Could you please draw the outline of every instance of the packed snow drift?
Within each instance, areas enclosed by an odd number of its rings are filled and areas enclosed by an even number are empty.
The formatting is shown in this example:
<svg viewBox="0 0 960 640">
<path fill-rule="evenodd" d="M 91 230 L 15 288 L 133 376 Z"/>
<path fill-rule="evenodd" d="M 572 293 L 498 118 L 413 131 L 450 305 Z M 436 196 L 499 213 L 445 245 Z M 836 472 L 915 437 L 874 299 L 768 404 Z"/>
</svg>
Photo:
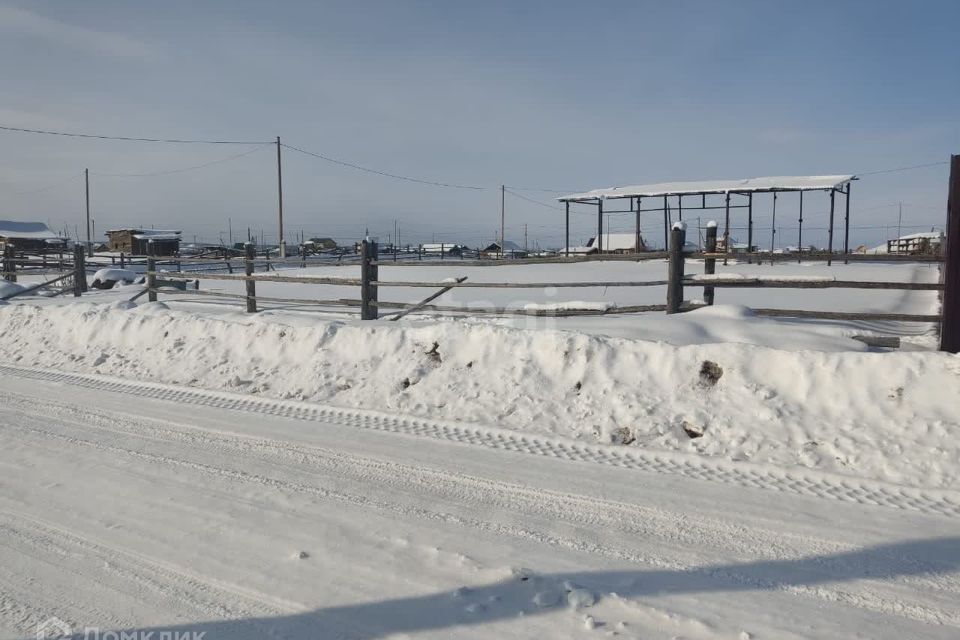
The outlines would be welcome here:
<svg viewBox="0 0 960 640">
<path fill-rule="evenodd" d="M 417 320 L 403 323 L 324 320 L 275 311 L 250 317 L 236 312 L 211 315 L 154 304 L 81 302 L 62 305 L 7 304 L 0 311 L 3 334 L 0 355 L 6 362 L 134 378 L 491 425 L 588 441 L 692 452 L 731 459 L 816 468 L 924 486 L 948 486 L 957 478 L 960 444 L 953 436 L 960 425 L 960 358 L 929 352 L 872 353 L 861 343 L 837 335 L 796 332 L 802 351 L 728 342 L 678 345 L 549 329 L 526 329 L 470 320 Z M 771 337 L 780 328 L 740 307 L 719 306 L 677 316 L 650 315 L 650 322 L 668 323 L 678 333 L 737 332 Z"/>
</svg>

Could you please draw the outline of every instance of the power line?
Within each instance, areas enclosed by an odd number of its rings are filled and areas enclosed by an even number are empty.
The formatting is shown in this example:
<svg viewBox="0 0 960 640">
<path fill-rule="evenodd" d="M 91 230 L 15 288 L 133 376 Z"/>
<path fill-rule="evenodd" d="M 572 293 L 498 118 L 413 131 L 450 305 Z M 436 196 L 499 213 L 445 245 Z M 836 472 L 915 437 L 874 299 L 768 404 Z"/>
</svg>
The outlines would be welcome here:
<svg viewBox="0 0 960 640">
<path fill-rule="evenodd" d="M 508 189 L 511 189 L 521 191 L 529 191 L 549 193 L 572 193 L 577 192 L 577 190 L 569 189 L 560 190 L 554 189 L 537 188 L 529 187 L 521 187 L 506 185 Z"/>
<path fill-rule="evenodd" d="M 146 173 L 108 173 L 90 172 L 94 175 L 101 177 L 146 177 L 167 175 L 181 173 L 204 168 L 223 163 L 249 155 L 264 148 L 266 144 L 276 144 L 274 143 L 264 143 L 243 152 L 198 165 L 162 171 Z"/>
<path fill-rule="evenodd" d="M 856 174 L 857 177 L 905 171 L 949 164 L 949 161 L 940 161 L 942 162 L 937 162 L 911 166 L 892 169 L 876 170 L 877 171 L 865 172 Z"/>
<path fill-rule="evenodd" d="M 285 144 L 280 144 L 285 148 L 332 163 L 365 172 L 390 178 L 422 184 L 441 187 L 472 190 L 486 190 L 488 187 L 465 185 L 427 180 L 385 172 L 340 160 L 318 153 L 313 152 L 300 148 Z"/>
<path fill-rule="evenodd" d="M 516 197 L 531 203 L 544 207 L 560 211 L 564 210 L 559 207 L 548 204 L 528 197 L 515 192 L 508 188 L 505 188 L 505 191 Z"/>
<path fill-rule="evenodd" d="M 90 134 L 21 128 L 0 125 L 0 130 L 6 131 L 37 134 L 79 138 L 145 142 L 185 144 L 233 144 L 252 145 L 275 144 L 269 141 L 245 141 L 221 140 L 175 139 L 147 138 Z"/>
</svg>

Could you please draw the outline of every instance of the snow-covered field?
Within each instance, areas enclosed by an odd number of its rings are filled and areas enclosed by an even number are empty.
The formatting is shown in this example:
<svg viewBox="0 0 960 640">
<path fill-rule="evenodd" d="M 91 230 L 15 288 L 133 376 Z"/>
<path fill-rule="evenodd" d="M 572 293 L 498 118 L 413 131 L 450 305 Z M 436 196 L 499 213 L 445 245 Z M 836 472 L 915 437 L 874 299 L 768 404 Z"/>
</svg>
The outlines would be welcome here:
<svg viewBox="0 0 960 640">
<path fill-rule="evenodd" d="M 72 628 L 147 634 L 205 632 L 207 638 L 728 638 L 955 638 L 960 628 L 960 443 L 960 358 L 935 352 L 933 328 L 923 323 L 832 322 L 758 318 L 747 306 L 935 314 L 935 292 L 717 289 L 717 306 L 675 316 L 652 314 L 561 318 L 416 314 L 399 321 L 359 322 L 355 311 L 262 303 L 259 315 L 242 314 L 241 301 L 173 293 L 158 303 L 128 302 L 141 287 L 132 285 L 73 298 L 22 297 L 0 307 L 0 637 L 33 637 L 37 625 L 54 615 Z M 466 274 L 470 282 L 663 280 L 664 262 L 468 267 L 451 262 L 440 267 L 381 267 L 381 280 L 441 280 Z M 564 289 L 457 289 L 434 302 L 445 305 L 529 308 L 663 303 L 664 287 Z M 780 265 L 720 267 L 722 274 L 936 282 L 937 268 L 917 265 Z M 357 298 L 356 287 L 259 282 L 258 295 L 318 299 Z M 896 335 L 905 339 L 901 350 L 871 350 L 851 335 Z M 432 290 L 385 286 L 380 300 L 416 301 Z M 284 271 L 284 275 L 356 277 L 356 267 Z M 201 289 L 239 293 L 243 284 L 210 280 Z"/>
</svg>

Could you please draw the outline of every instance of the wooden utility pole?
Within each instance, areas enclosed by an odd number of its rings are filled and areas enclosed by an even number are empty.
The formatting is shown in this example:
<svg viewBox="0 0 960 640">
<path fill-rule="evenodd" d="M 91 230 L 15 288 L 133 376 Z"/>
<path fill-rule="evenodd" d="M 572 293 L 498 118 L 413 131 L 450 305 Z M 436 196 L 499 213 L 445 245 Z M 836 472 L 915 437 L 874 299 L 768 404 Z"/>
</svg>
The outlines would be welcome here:
<svg viewBox="0 0 960 640">
<path fill-rule="evenodd" d="M 960 353 L 960 155 L 952 155 L 948 196 L 948 209 L 945 244 L 945 261 L 943 265 L 942 278 L 944 288 L 941 307 L 942 311 L 940 330 L 940 350 L 952 353 Z"/>
<path fill-rule="evenodd" d="M 505 246 L 505 186 L 501 184 L 501 219 L 500 242 L 500 257 L 503 258 Z"/>
<path fill-rule="evenodd" d="M 92 237 L 90 217 L 90 204 L 89 181 L 89 170 L 85 168 L 85 197 L 86 219 L 87 255 L 92 258 L 93 252 Z"/>
<path fill-rule="evenodd" d="M 278 245 L 281 258 L 286 258 L 286 253 L 284 240 L 283 219 L 283 201 L 282 178 L 281 149 L 281 140 L 278 135 L 276 139 L 277 155 L 277 174 L 278 196 Z"/>
</svg>

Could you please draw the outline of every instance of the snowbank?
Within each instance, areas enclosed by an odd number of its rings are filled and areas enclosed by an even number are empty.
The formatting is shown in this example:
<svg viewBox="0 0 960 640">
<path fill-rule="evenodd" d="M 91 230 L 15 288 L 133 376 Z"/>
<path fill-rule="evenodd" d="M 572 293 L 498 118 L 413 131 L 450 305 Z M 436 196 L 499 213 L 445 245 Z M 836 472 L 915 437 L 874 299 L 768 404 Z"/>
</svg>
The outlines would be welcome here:
<svg viewBox="0 0 960 640">
<path fill-rule="evenodd" d="M 132 282 L 141 275 L 131 270 L 114 268 L 99 269 L 94 275 L 92 280 L 96 281 L 99 280 L 100 282 L 113 281 L 123 281 Z"/>
<path fill-rule="evenodd" d="M 938 353 L 895 353 L 792 351 L 740 344 L 672 345 L 551 330 L 527 330 L 487 323 L 446 320 L 413 323 L 316 321 L 297 325 L 284 322 L 284 316 L 204 315 L 154 304 L 114 306 L 79 303 L 64 306 L 8 305 L 0 307 L 0 357 L 14 364 L 50 367 L 317 402 L 464 421 L 601 442 L 629 442 L 651 449 L 679 450 L 732 459 L 817 468 L 924 486 L 948 486 L 960 475 L 960 445 L 956 436 L 960 423 L 960 358 Z M 720 308 L 706 312 L 743 324 L 744 310 Z"/>
<path fill-rule="evenodd" d="M 0 299 L 10 295 L 18 293 L 24 290 L 26 287 L 19 284 L 0 279 Z"/>
</svg>

